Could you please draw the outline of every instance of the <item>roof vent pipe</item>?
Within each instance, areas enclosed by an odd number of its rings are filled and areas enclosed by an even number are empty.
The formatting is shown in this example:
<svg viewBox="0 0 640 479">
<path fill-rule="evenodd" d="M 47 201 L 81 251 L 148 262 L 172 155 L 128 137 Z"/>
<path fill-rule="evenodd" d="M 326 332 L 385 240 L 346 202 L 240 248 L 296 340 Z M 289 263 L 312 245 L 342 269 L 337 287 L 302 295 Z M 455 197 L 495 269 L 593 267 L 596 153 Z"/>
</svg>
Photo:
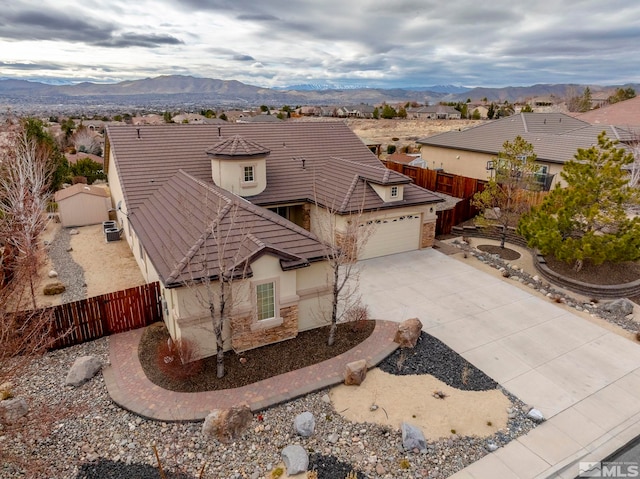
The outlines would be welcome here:
<svg viewBox="0 0 640 479">
<path fill-rule="evenodd" d="M 221 134 L 221 128 L 222 127 L 218 126 L 218 135 L 220 138 Z"/>
<path fill-rule="evenodd" d="M 140 133 L 140 128 L 135 129 L 137 130 L 137 138 L 139 139 L 141 138 Z"/>
<path fill-rule="evenodd" d="M 302 169 L 305 169 L 305 163 L 306 159 L 304 158 L 301 159 L 302 165 Z"/>
</svg>

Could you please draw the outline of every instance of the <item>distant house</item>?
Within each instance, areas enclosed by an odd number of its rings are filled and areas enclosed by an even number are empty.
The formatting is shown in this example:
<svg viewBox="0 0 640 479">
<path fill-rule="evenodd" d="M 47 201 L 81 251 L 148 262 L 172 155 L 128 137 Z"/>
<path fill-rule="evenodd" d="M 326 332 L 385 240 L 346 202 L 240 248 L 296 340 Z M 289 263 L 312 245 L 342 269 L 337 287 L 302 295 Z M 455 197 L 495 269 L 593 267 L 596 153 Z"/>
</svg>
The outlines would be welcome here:
<svg viewBox="0 0 640 479">
<path fill-rule="evenodd" d="M 109 210 L 111 207 L 111 202 L 109 194 L 104 188 L 79 183 L 55 192 L 54 199 L 58 206 L 58 214 L 63 227 L 73 227 L 100 224 L 104 221 L 109 220 Z"/>
<path fill-rule="evenodd" d="M 176 125 L 108 128 L 105 149 L 108 177 L 118 222 L 147 281 L 160 281 L 165 322 L 173 338 L 189 338 L 199 345 L 202 357 L 216 353 L 208 307 L 196 299 L 206 294 L 205 283 L 225 275 L 234 278 L 232 289 L 233 304 L 229 326 L 225 331 L 225 349 L 240 351 L 293 337 L 299 332 L 325 324 L 330 315 L 332 275 L 325 257 L 326 244 L 344 241 L 346 228 L 357 220 L 357 227 L 374 227 L 370 239 L 357 256 L 362 259 L 430 247 L 434 241 L 437 206 L 444 198 L 414 185 L 410 178 L 385 168 L 368 148 L 343 122 L 281 122 L 273 123 L 231 123 L 227 125 Z"/>
<path fill-rule="evenodd" d="M 421 158 L 420 154 L 409 154 L 397 152 L 387 156 L 386 160 L 398 163 L 424 168 L 428 167 L 425 161 Z"/>
<path fill-rule="evenodd" d="M 407 112 L 411 118 L 420 119 L 461 119 L 461 112 L 450 106 L 437 104 L 439 105 L 435 105 L 409 109 Z"/>
<path fill-rule="evenodd" d="M 461 131 L 455 130 L 420 139 L 422 158 L 430 165 L 442 168 L 445 172 L 485 180 L 489 179 L 493 173 L 492 165 L 498 152 L 502 151 L 504 142 L 513 141 L 518 135 L 533 145 L 539 165 L 538 178 L 542 187 L 548 189 L 560 180 L 559 174 L 565 162 L 573 158 L 579 148 L 588 148 L 596 144 L 598 135 L 604 130 L 609 137 L 624 142 L 630 140 L 630 132 L 622 128 L 611 126 L 593 126 L 586 122 L 562 113 L 521 113 L 489 122 L 476 127 Z"/>
</svg>

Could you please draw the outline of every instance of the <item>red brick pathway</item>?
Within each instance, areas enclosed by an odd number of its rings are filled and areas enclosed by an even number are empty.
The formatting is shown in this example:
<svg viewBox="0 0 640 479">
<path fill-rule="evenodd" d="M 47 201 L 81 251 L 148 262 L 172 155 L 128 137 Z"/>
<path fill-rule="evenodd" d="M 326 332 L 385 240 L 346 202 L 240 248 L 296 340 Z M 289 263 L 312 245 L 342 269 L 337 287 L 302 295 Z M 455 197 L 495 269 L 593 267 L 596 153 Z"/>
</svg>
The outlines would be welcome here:
<svg viewBox="0 0 640 479">
<path fill-rule="evenodd" d="M 399 324 L 388 321 L 377 321 L 373 333 L 357 347 L 333 358 L 309 367 L 293 371 L 249 385 L 233 389 L 192 393 L 168 391 L 152 383 L 145 375 L 138 359 L 138 345 L 143 329 L 112 335 L 109 340 L 111 365 L 103 368 L 103 375 L 108 392 L 115 403 L 128 410 L 146 418 L 164 421 L 192 421 L 203 420 L 212 409 L 229 407 L 245 403 L 255 412 L 274 405 L 338 383 L 342 383 L 345 364 L 357 360 L 366 359 L 369 368 L 373 367 L 394 351 L 398 345 L 392 341 Z"/>
</svg>

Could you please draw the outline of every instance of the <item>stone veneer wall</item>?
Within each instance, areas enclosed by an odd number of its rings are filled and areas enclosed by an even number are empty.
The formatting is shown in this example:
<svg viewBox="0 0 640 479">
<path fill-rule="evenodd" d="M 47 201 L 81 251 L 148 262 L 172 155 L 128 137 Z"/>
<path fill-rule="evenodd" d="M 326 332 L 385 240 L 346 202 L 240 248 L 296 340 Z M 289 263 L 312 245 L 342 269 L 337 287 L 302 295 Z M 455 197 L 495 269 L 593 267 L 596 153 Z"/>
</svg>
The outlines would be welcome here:
<svg viewBox="0 0 640 479">
<path fill-rule="evenodd" d="M 304 203 L 302 206 L 303 215 L 302 222 L 303 222 L 302 226 L 305 230 L 310 231 L 311 231 L 311 205 L 308 203 Z"/>
<path fill-rule="evenodd" d="M 252 315 L 247 316 L 235 317 L 231 318 L 231 327 L 232 347 L 234 351 L 239 352 L 296 337 L 298 333 L 298 304 L 280 308 L 280 314 L 283 319 L 282 325 L 266 329 L 258 330 L 252 330 L 251 326 L 254 323 Z"/>
<path fill-rule="evenodd" d="M 428 223 L 423 223 L 422 228 L 421 248 L 432 247 L 435 242 L 436 222 L 426 222 Z"/>
</svg>

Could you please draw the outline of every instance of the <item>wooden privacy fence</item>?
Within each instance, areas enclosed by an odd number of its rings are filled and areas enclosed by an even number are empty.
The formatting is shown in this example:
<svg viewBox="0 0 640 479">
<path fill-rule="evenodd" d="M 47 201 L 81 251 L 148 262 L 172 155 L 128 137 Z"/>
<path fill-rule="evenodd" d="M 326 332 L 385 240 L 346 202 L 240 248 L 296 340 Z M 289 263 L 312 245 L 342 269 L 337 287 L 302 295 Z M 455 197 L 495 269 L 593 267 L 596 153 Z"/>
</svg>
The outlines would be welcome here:
<svg viewBox="0 0 640 479">
<path fill-rule="evenodd" d="M 412 178 L 415 184 L 428 190 L 446 194 L 461 199 L 452 209 L 437 212 L 436 235 L 449 234 L 453 226 L 475 217 L 479 210 L 472 205 L 472 199 L 475 193 L 483 190 L 488 181 L 451 174 L 437 170 L 429 169 L 392 162 L 384 162 L 387 168 L 401 173 Z"/>
<path fill-rule="evenodd" d="M 53 333 L 56 340 L 52 348 L 60 348 L 82 343 L 112 334 L 123 332 L 146 326 L 162 319 L 160 301 L 160 289 L 158 281 L 140 286 L 56 306 L 46 309 L 52 311 Z"/>
<path fill-rule="evenodd" d="M 473 218 L 478 215 L 479 211 L 472 203 L 473 196 L 484 189 L 487 181 L 452 174 L 437 170 L 429 169 L 388 161 L 384 163 L 387 168 L 401 173 L 412 178 L 415 184 L 428 190 L 446 194 L 461 199 L 452 209 L 437 212 L 436 235 L 450 234 L 454 226 Z M 531 206 L 539 205 L 548 192 L 542 191 L 527 191 L 527 195 Z"/>
</svg>

